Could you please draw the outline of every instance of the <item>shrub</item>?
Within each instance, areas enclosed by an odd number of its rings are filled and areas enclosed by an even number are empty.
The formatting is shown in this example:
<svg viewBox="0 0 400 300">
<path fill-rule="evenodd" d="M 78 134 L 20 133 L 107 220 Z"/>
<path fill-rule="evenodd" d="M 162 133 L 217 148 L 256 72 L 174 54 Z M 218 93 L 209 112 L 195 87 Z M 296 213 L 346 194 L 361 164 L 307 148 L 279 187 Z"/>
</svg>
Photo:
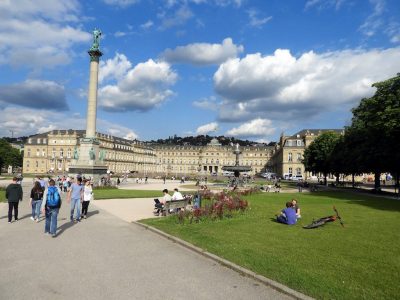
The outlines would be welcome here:
<svg viewBox="0 0 400 300">
<path fill-rule="evenodd" d="M 242 213 L 249 207 L 248 201 L 241 198 L 242 195 L 248 195 L 253 193 L 257 191 L 257 189 L 250 189 L 250 190 L 227 192 L 213 193 L 208 190 L 204 190 L 200 192 L 202 199 L 207 201 L 206 202 L 203 207 L 193 209 L 192 211 L 181 211 L 177 214 L 178 222 L 182 225 L 187 219 L 191 224 L 193 221 L 197 223 L 203 220 L 207 219 L 214 220 L 233 217 L 237 213 Z"/>
</svg>

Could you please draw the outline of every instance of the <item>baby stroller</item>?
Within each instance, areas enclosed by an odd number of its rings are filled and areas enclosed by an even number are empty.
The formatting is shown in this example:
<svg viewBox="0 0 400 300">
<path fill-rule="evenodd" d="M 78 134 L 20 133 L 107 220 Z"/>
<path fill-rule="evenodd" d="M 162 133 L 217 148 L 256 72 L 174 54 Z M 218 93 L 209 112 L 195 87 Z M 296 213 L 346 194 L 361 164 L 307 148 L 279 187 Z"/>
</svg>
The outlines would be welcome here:
<svg viewBox="0 0 400 300">
<path fill-rule="evenodd" d="M 163 208 L 163 204 L 158 200 L 160 199 L 154 199 L 155 206 L 154 207 L 154 212 L 153 212 L 155 216 L 158 216 L 160 212 L 161 212 Z"/>
</svg>

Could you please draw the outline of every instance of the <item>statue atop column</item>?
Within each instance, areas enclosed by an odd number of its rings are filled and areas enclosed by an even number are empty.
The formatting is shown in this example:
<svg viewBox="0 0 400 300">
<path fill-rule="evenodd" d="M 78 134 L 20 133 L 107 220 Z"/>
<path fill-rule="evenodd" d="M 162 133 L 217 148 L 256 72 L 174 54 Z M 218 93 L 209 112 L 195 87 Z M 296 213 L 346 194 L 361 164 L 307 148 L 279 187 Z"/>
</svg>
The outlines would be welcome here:
<svg viewBox="0 0 400 300">
<path fill-rule="evenodd" d="M 102 34 L 102 33 L 99 29 L 95 29 L 93 32 L 93 43 L 91 49 L 90 47 L 90 51 L 99 51 L 100 41 L 100 37 Z"/>
</svg>

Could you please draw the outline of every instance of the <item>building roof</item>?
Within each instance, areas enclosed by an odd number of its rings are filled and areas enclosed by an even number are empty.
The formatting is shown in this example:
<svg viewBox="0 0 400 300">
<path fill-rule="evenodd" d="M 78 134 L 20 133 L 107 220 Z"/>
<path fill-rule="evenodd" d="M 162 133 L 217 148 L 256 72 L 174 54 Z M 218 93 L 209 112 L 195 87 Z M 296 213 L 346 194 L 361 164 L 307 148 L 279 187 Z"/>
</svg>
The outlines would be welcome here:
<svg viewBox="0 0 400 300">
<path fill-rule="evenodd" d="M 342 134 L 344 131 L 344 129 L 302 129 L 302 130 L 296 133 L 291 136 L 288 137 L 291 138 L 296 138 L 299 136 L 301 137 L 307 135 L 316 135 L 316 136 L 324 132 L 330 132 L 330 131 L 338 133 L 338 134 Z"/>
</svg>

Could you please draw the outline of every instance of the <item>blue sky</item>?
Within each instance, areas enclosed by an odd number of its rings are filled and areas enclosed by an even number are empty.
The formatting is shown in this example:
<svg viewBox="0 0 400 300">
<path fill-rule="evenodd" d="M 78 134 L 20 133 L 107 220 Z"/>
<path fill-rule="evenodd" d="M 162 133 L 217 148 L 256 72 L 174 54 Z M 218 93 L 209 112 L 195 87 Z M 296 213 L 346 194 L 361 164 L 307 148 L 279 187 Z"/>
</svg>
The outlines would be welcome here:
<svg viewBox="0 0 400 300">
<path fill-rule="evenodd" d="M 340 128 L 350 123 L 351 117 L 350 109 L 358 104 L 361 98 L 373 95 L 372 83 L 392 77 L 400 71 L 400 2 L 396 0 L 169 0 L 99 0 L 89 1 L 67 0 L 29 0 L 7 1 L 0 1 L 0 136 L 16 136 L 33 134 L 54 129 L 85 129 L 89 62 L 87 51 L 91 45 L 93 28 L 100 28 L 103 33 L 100 45 L 103 55 L 100 63 L 97 131 L 131 139 L 147 140 L 167 137 L 176 134 L 180 136 L 202 134 L 235 136 L 260 141 L 276 141 L 281 133 L 292 134 L 304 128 Z"/>
</svg>

